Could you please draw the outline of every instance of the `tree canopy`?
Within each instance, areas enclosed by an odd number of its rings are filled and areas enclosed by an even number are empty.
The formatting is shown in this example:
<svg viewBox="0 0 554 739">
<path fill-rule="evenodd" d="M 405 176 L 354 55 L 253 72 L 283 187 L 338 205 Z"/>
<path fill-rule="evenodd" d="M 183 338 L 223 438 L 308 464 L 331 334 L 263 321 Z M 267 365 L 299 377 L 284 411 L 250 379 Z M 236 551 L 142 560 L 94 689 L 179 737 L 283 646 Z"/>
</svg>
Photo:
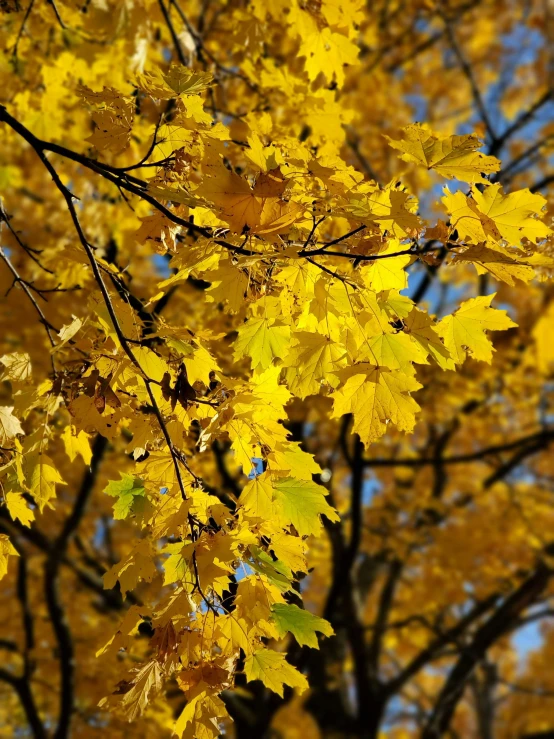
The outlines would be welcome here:
<svg viewBox="0 0 554 739">
<path fill-rule="evenodd" d="M 554 236 L 552 231 L 554 128 L 554 16 L 542 0 L 47 0 L 0 1 L 0 82 L 0 616 L 0 732 L 4 736 L 216 739 L 455 738 L 508 739 L 554 736 L 554 506 Z"/>
</svg>

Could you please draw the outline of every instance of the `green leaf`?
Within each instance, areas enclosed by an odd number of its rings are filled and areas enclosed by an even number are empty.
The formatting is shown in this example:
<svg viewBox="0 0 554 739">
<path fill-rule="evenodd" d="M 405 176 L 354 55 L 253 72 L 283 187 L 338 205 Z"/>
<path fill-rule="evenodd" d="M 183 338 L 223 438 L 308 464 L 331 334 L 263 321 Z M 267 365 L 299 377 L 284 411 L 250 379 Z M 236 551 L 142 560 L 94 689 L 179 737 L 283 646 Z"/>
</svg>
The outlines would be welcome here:
<svg viewBox="0 0 554 739">
<path fill-rule="evenodd" d="M 291 570 L 287 565 L 278 560 L 274 561 L 265 551 L 258 547 L 254 546 L 250 546 L 250 551 L 253 555 L 253 559 L 249 563 L 253 570 L 266 576 L 272 584 L 276 586 L 281 592 L 285 592 L 291 589 L 291 585 L 293 577 Z"/>
<path fill-rule="evenodd" d="M 328 504 L 325 498 L 327 492 L 325 488 L 311 481 L 288 478 L 273 481 L 274 491 L 274 500 L 276 504 L 276 515 L 284 525 L 293 524 L 300 536 L 318 534 L 322 526 L 319 515 L 323 514 L 331 521 L 338 521 L 339 517 L 335 510 Z"/>
<path fill-rule="evenodd" d="M 329 622 L 322 618 L 316 616 L 296 605 L 290 604 L 275 603 L 272 607 L 272 612 L 276 625 L 281 637 L 288 632 L 292 633 L 299 645 L 306 645 L 313 648 L 319 648 L 316 632 L 320 632 L 326 636 L 331 636 L 335 633 Z"/>
<path fill-rule="evenodd" d="M 108 495 L 118 498 L 113 507 L 115 519 L 125 519 L 133 510 L 133 506 L 137 497 L 143 497 L 145 493 L 145 489 L 141 479 L 125 473 L 120 473 L 121 480 L 117 481 L 110 481 L 104 491 Z"/>
</svg>

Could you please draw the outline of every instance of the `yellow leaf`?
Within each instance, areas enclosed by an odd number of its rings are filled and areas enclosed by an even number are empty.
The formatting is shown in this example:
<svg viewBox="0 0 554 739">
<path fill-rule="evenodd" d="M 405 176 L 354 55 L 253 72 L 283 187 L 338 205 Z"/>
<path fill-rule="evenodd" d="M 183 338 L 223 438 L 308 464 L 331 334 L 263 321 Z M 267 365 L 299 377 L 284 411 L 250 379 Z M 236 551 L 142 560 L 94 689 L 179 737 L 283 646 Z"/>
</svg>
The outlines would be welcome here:
<svg viewBox="0 0 554 739">
<path fill-rule="evenodd" d="M 284 603 L 284 599 L 278 588 L 263 575 L 253 574 L 241 579 L 238 585 L 236 599 L 236 615 L 244 621 L 249 624 L 249 635 L 254 628 L 255 634 L 279 638 L 276 629 L 271 623 L 271 608 L 274 603 Z"/>
<path fill-rule="evenodd" d="M 20 556 L 11 543 L 7 535 L 0 534 L 0 580 L 7 574 L 8 568 L 8 556 Z"/>
<path fill-rule="evenodd" d="M 13 438 L 20 434 L 25 434 L 21 426 L 20 420 L 13 415 L 13 406 L 0 406 L 0 444 L 2 444 L 8 440 Z"/>
<path fill-rule="evenodd" d="M 161 488 L 167 488 L 170 492 L 177 483 L 177 479 L 173 457 L 169 451 L 152 451 L 147 459 L 137 464 L 137 474 L 144 482 L 146 488 L 158 493 Z M 188 472 L 181 466 L 180 470 L 182 478 L 187 485 L 191 478 Z"/>
<path fill-rule="evenodd" d="M 187 703 L 174 727 L 174 734 L 181 739 L 216 739 L 221 736 L 220 729 L 220 722 L 228 716 L 224 703 L 204 681 L 200 681 L 192 690 L 187 691 Z"/>
<path fill-rule="evenodd" d="M 153 659 L 147 663 L 134 674 L 131 681 L 123 681 L 123 690 L 121 684 L 113 696 L 101 700 L 98 705 L 102 707 L 112 705 L 130 722 L 136 720 L 146 710 L 149 701 L 162 689 L 162 668 L 157 660 Z M 123 697 L 119 697 L 123 693 Z"/>
<path fill-rule="evenodd" d="M 94 403 L 94 398 L 85 395 L 81 395 L 70 402 L 69 408 L 72 418 L 72 422 L 76 427 L 86 431 L 97 431 L 103 436 L 111 439 L 115 437 L 117 433 L 117 425 L 113 417 L 107 414 L 100 414 Z"/>
<path fill-rule="evenodd" d="M 282 284 L 295 295 L 300 296 L 313 295 L 315 284 L 321 273 L 319 268 L 299 257 L 295 262 L 284 267 L 274 278 L 277 283 Z M 295 247 L 294 250 L 296 253 L 299 249 Z"/>
<path fill-rule="evenodd" d="M 306 571 L 307 565 L 305 553 L 306 551 L 306 545 L 303 539 L 281 532 L 271 534 L 271 548 L 277 558 L 290 568 L 291 572 L 301 572 Z"/>
<path fill-rule="evenodd" d="M 365 284 L 376 293 L 389 289 L 400 290 L 405 289 L 408 285 L 408 275 L 404 268 L 414 259 L 411 255 L 402 255 L 404 256 L 389 257 L 382 259 L 378 259 L 369 264 L 365 265 L 362 269 L 362 276 Z M 407 246 L 402 247 L 397 239 L 391 239 L 388 243 L 385 249 L 379 252 L 379 256 L 391 254 L 407 250 Z"/>
<path fill-rule="evenodd" d="M 141 226 L 135 234 L 136 241 L 143 244 L 149 241 L 157 245 L 160 245 L 162 253 L 168 249 L 175 250 L 176 236 L 181 228 L 168 219 L 163 213 L 156 211 L 154 214 L 140 218 Z"/>
<path fill-rule="evenodd" d="M 487 180 L 482 177 L 482 173 L 489 174 L 498 171 L 500 167 L 500 161 L 492 156 L 487 156 L 477 151 L 483 144 L 475 134 L 459 136 L 441 136 L 430 131 L 427 127 L 420 124 L 413 124 L 403 128 L 404 138 L 398 141 L 386 136 L 390 146 L 402 152 L 401 159 L 408 162 L 414 162 L 436 171 L 445 177 L 471 183 L 480 182 L 486 184 Z"/>
<path fill-rule="evenodd" d="M 92 118 L 95 125 L 93 134 L 86 139 L 99 151 L 110 151 L 117 155 L 129 146 L 133 124 L 133 109 L 132 104 L 125 104 L 123 97 L 120 104 L 111 106 L 93 113 Z"/>
<path fill-rule="evenodd" d="M 153 560 L 153 553 L 151 547 L 151 543 L 148 539 L 144 539 L 134 546 L 130 553 L 122 560 L 107 571 L 103 577 L 104 589 L 112 589 L 119 580 L 121 594 L 124 600 L 127 592 L 134 589 L 139 581 L 142 580 L 149 582 L 159 573 Z"/>
<path fill-rule="evenodd" d="M 357 63 L 359 50 L 356 44 L 341 34 L 333 31 L 327 27 L 320 28 L 316 22 L 311 19 L 311 23 L 307 25 L 307 32 L 302 34 L 299 56 L 306 56 L 305 69 L 310 80 L 314 81 L 322 72 L 330 83 L 335 76 L 338 87 L 342 87 L 345 77 L 344 66 Z"/>
<path fill-rule="evenodd" d="M 246 486 L 241 493 L 240 503 L 248 513 L 265 520 L 271 520 L 273 509 L 273 488 L 270 476 L 266 473 L 254 477 Z"/>
<path fill-rule="evenodd" d="M 238 360 L 244 356 L 250 356 L 253 370 L 263 371 L 269 367 L 275 358 L 283 358 L 288 350 L 290 339 L 290 330 L 288 326 L 276 323 L 273 319 L 259 318 L 251 318 L 238 329 L 238 337 L 234 343 L 234 357 Z"/>
<path fill-rule="evenodd" d="M 269 406 L 281 410 L 291 398 L 291 394 L 284 384 L 279 384 L 278 379 L 282 370 L 281 366 L 273 365 L 261 373 L 254 375 L 252 379 L 253 391 L 256 397 L 261 399 Z"/>
<path fill-rule="evenodd" d="M 73 317 L 73 319 L 71 323 L 63 326 L 58 335 L 62 343 L 66 343 L 78 333 L 83 324 L 83 320 L 77 317 Z M 58 346 L 55 348 L 59 348 L 59 344 Z"/>
<path fill-rule="evenodd" d="M 196 72 L 182 65 L 172 64 L 168 72 L 164 74 L 158 67 L 152 71 L 148 71 L 138 76 L 137 83 L 141 90 L 158 99 L 170 99 L 180 95 L 196 95 L 206 90 L 211 84 L 213 77 L 210 73 Z"/>
<path fill-rule="evenodd" d="M 424 312 L 415 307 L 404 320 L 404 325 L 406 333 L 416 342 L 417 342 L 426 355 L 430 354 L 439 366 L 444 370 L 448 369 L 452 370 L 455 369 L 455 365 L 451 358 L 449 350 L 444 345 L 441 341 L 436 329 L 436 325 L 432 319 Z"/>
<path fill-rule="evenodd" d="M 413 362 L 427 364 L 427 352 L 423 351 L 421 346 L 416 342 L 406 333 L 401 331 L 394 333 L 387 333 L 381 334 L 368 341 L 370 350 L 368 360 L 380 366 L 392 369 L 405 369 Z"/>
<path fill-rule="evenodd" d="M 313 475 L 321 473 L 321 468 L 315 461 L 313 456 L 301 449 L 299 443 L 289 442 L 275 444 L 274 448 L 268 457 L 268 465 L 272 471 L 287 472 L 288 476 L 303 479 L 311 480 Z"/>
<path fill-rule="evenodd" d="M 156 381 L 161 382 L 163 376 L 168 370 L 168 366 L 166 362 L 153 351 L 145 347 L 140 346 L 138 347 L 133 347 L 133 353 L 146 376 Z"/>
<path fill-rule="evenodd" d="M 228 260 L 221 264 L 217 270 L 209 273 L 209 277 L 211 284 L 207 291 L 208 298 L 216 302 L 228 303 L 229 309 L 232 313 L 237 313 L 244 304 L 249 280 L 247 274 L 241 269 L 234 265 Z"/>
<path fill-rule="evenodd" d="M 466 358 L 468 350 L 474 359 L 491 363 L 494 349 L 492 344 L 485 334 L 485 330 L 503 330 L 518 326 L 507 316 L 506 311 L 491 308 L 490 304 L 496 293 L 486 296 L 481 296 L 466 301 L 451 315 L 445 317 L 437 324 L 437 332 L 444 340 L 445 344 L 456 364 L 461 364 Z"/>
<path fill-rule="evenodd" d="M 358 218 L 375 222 L 383 234 L 391 235 L 398 239 L 403 239 L 409 236 L 414 236 L 421 228 L 421 222 L 417 215 L 417 199 L 402 190 L 394 190 L 390 185 L 383 189 L 372 189 L 367 193 L 355 193 L 354 197 L 348 203 L 347 210 Z M 400 247 L 393 250 L 400 251 Z"/>
<path fill-rule="evenodd" d="M 28 353 L 19 353 L 15 352 L 10 354 L 5 355 L 0 358 L 0 362 L 5 366 L 5 370 L 0 378 L 1 380 L 24 381 L 30 378 L 32 373 L 30 357 Z"/>
<path fill-rule="evenodd" d="M 497 183 L 485 188 L 483 192 L 474 191 L 473 196 L 480 211 L 493 220 L 502 237 L 511 245 L 519 245 L 523 236 L 536 245 L 537 240 L 545 238 L 553 232 L 541 220 L 546 203 L 546 199 L 538 193 L 533 194 L 527 189 L 520 190 L 503 196 L 501 185 Z"/>
<path fill-rule="evenodd" d="M 75 434 L 73 433 L 73 429 L 69 424 L 64 430 L 62 437 L 66 452 L 72 462 L 74 462 L 78 453 L 81 457 L 87 466 L 90 464 L 92 457 L 92 452 L 90 446 L 89 436 L 82 430 Z"/>
<path fill-rule="evenodd" d="M 23 469 L 28 489 L 37 503 L 41 512 L 51 499 L 56 496 L 56 484 L 67 485 L 54 465 L 54 463 L 49 456 L 40 451 L 30 453 L 25 456 L 23 464 Z"/>
<path fill-rule="evenodd" d="M 291 391 L 300 398 L 319 393 L 324 382 L 332 386 L 337 386 L 337 379 L 333 373 L 346 363 L 346 354 L 343 347 L 322 334 L 306 332 L 298 332 L 293 335 L 293 345 L 290 352 L 285 361 L 287 383 Z"/>
<path fill-rule="evenodd" d="M 210 373 L 213 371 L 217 372 L 221 371 L 219 366 L 216 360 L 206 348 L 196 343 L 189 343 L 180 339 L 168 338 L 167 344 L 178 352 L 181 356 L 187 372 L 188 381 L 192 386 L 195 382 L 200 381 L 208 387 L 210 383 Z"/>
<path fill-rule="evenodd" d="M 517 255 L 509 253 L 501 247 L 495 245 L 494 248 L 488 247 L 483 244 L 479 244 L 461 253 L 456 253 L 452 263 L 466 262 L 473 263 L 479 275 L 487 272 L 497 279 L 513 286 L 516 279 L 526 283 L 533 279 L 535 272 L 532 266 L 527 264 L 525 258 L 518 259 Z"/>
<path fill-rule="evenodd" d="M 264 146 L 258 134 L 254 133 L 246 139 L 250 147 L 244 151 L 246 156 L 258 169 L 265 173 L 277 168 L 279 165 L 284 164 L 284 160 L 279 150 L 274 145 Z"/>
<path fill-rule="evenodd" d="M 415 425 L 415 413 L 420 409 L 409 393 L 418 389 L 422 386 L 413 378 L 401 372 L 372 367 L 366 364 L 361 364 L 342 371 L 340 376 L 347 381 L 339 390 L 332 394 L 334 401 L 332 417 L 337 418 L 347 413 L 352 413 L 354 418 L 353 430 L 359 434 L 365 446 L 379 439 L 385 432 L 388 424 L 392 423 L 403 431 L 412 431 Z"/>
<path fill-rule="evenodd" d="M 5 499 L 8 510 L 13 520 L 19 519 L 24 526 L 30 527 L 30 523 L 35 519 L 34 512 L 29 507 L 24 497 L 20 493 L 14 492 L 9 492 L 5 494 Z"/>
<path fill-rule="evenodd" d="M 447 188 L 443 188 L 445 194 L 442 200 L 446 209 L 451 216 L 450 221 L 451 228 L 457 231 L 460 239 L 478 244 L 487 241 L 490 237 L 495 241 L 502 238 L 494 222 L 479 210 L 475 201 L 460 191 L 452 193 Z"/>
<path fill-rule="evenodd" d="M 241 648 L 247 655 L 251 650 L 250 642 L 248 638 L 248 626 L 246 622 L 239 618 L 233 613 L 229 613 L 217 619 L 216 634 L 227 640 L 232 648 Z"/>
<path fill-rule="evenodd" d="M 303 215 L 304 207 L 298 203 L 282 199 L 286 184 L 278 170 L 259 175 L 253 190 L 246 180 L 233 172 L 224 169 L 218 176 L 206 177 L 195 193 L 198 196 L 205 197 L 221 209 L 221 218 L 229 224 L 230 229 L 241 234 L 245 229 L 252 233 L 263 235 L 276 234 L 286 229 Z"/>
<path fill-rule="evenodd" d="M 283 686 L 287 685 L 296 689 L 301 693 L 308 688 L 308 682 L 305 676 L 286 661 L 285 655 L 268 649 L 260 649 L 247 657 L 244 667 L 247 681 L 261 680 L 265 686 L 282 697 L 283 693 Z"/>
<path fill-rule="evenodd" d="M 232 442 L 231 447 L 236 463 L 242 467 L 244 474 L 249 474 L 253 466 L 252 458 L 256 456 L 257 441 L 253 435 L 250 425 L 243 420 L 235 418 L 227 426 L 227 431 Z"/>
</svg>

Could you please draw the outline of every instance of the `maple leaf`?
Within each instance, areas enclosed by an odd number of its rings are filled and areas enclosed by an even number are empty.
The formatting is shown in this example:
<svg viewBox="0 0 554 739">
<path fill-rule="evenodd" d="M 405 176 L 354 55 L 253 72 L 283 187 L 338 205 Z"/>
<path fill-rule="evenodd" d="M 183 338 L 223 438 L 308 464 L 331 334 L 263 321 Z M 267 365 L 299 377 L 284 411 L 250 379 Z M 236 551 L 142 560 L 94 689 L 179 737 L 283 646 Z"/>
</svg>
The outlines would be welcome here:
<svg viewBox="0 0 554 739">
<path fill-rule="evenodd" d="M 246 355 L 252 359 L 252 369 L 264 371 L 270 366 L 275 358 L 282 358 L 287 354 L 290 338 L 290 330 L 288 326 L 276 323 L 274 319 L 258 318 L 251 318 L 238 329 L 238 336 L 234 344 L 234 355 L 237 360 Z"/>
<path fill-rule="evenodd" d="M 234 647 L 239 647 L 247 654 L 252 650 L 248 636 L 249 625 L 243 620 L 236 617 L 234 613 L 230 613 L 217 620 L 217 631 Z"/>
<path fill-rule="evenodd" d="M 83 325 L 83 321 L 81 318 L 73 316 L 72 320 L 69 324 L 62 326 L 62 329 L 58 333 L 58 335 L 60 340 L 52 351 L 58 351 L 74 337 L 79 332 Z"/>
<path fill-rule="evenodd" d="M 32 373 L 31 363 L 29 354 L 16 352 L 0 357 L 0 362 L 6 367 L 0 379 L 5 380 L 19 381 L 19 382 L 27 380 L 31 377 Z"/>
<path fill-rule="evenodd" d="M 132 511 L 137 498 L 143 498 L 145 494 L 145 487 L 140 479 L 126 473 L 120 473 L 121 480 L 117 481 L 110 481 L 104 491 L 107 494 L 118 499 L 113 507 L 115 519 L 122 519 L 127 517 Z"/>
<path fill-rule="evenodd" d="M 52 459 L 41 451 L 35 451 L 26 455 L 23 464 L 23 468 L 28 489 L 37 503 L 41 512 L 44 510 L 45 506 L 52 506 L 51 501 L 56 495 L 56 485 L 63 485 L 67 484 L 61 476 Z"/>
<path fill-rule="evenodd" d="M 84 431 L 80 430 L 77 434 L 73 433 L 73 429 L 69 424 L 64 430 L 62 437 L 66 452 L 71 462 L 75 461 L 77 455 L 81 456 L 86 465 L 90 464 L 92 457 L 92 452 L 88 435 Z"/>
<path fill-rule="evenodd" d="M 421 124 L 412 124 L 403 129 L 404 139 L 396 140 L 386 136 L 390 146 L 402 152 L 401 159 L 408 162 L 414 162 L 436 171 L 443 176 L 452 179 L 456 179 L 470 183 L 480 182 L 487 183 L 481 173 L 489 174 L 498 171 L 500 167 L 500 161 L 492 156 L 487 156 L 477 151 L 482 146 L 481 142 L 475 134 L 459 136 L 448 136 L 440 137 Z"/>
<path fill-rule="evenodd" d="M 285 163 L 281 154 L 277 148 L 271 145 L 264 146 L 259 136 L 255 133 L 247 139 L 250 148 L 245 151 L 246 156 L 258 169 L 266 174 L 272 170 L 276 170 L 279 166 Z"/>
<path fill-rule="evenodd" d="M 94 398 L 86 395 L 80 395 L 72 400 L 69 407 L 72 417 L 72 421 L 78 433 L 82 431 L 88 432 L 97 431 L 107 438 L 114 438 L 117 432 L 117 425 L 114 418 L 107 414 L 100 414 L 98 408 L 96 407 Z"/>
<path fill-rule="evenodd" d="M 14 407 L 0 406 L 0 443 L 4 443 L 8 440 L 14 438 L 20 434 L 24 434 L 24 432 L 20 422 L 13 414 Z"/>
<path fill-rule="evenodd" d="M 306 645 L 313 648 L 319 648 L 316 633 L 317 631 L 328 637 L 333 635 L 334 631 L 329 622 L 322 618 L 316 616 L 294 604 L 283 604 L 277 603 L 272 606 L 272 613 L 280 635 L 283 636 L 288 632 L 292 633 L 299 645 Z"/>
<path fill-rule="evenodd" d="M 149 701 L 162 689 L 162 668 L 157 660 L 153 659 L 146 663 L 142 668 L 138 669 L 130 681 L 121 681 L 111 699 L 103 698 L 99 703 L 99 707 L 107 707 L 110 703 L 115 703 L 118 711 L 130 722 L 136 720 L 145 710 Z M 124 695 L 119 700 L 114 697 Z"/>
<path fill-rule="evenodd" d="M 6 493 L 5 500 L 9 513 L 13 520 L 18 519 L 24 526 L 29 527 L 35 516 L 33 511 L 29 507 L 23 495 L 19 493 L 10 491 Z"/>
<path fill-rule="evenodd" d="M 281 373 L 281 367 L 272 364 L 268 369 L 261 373 L 257 374 L 252 378 L 253 390 L 254 396 L 263 400 L 266 404 L 275 408 L 282 412 L 283 407 L 288 403 L 292 396 L 284 384 L 279 384 L 278 380 Z"/>
<path fill-rule="evenodd" d="M 533 194 L 527 189 L 517 191 L 504 196 L 502 192 L 502 186 L 497 183 L 486 187 L 483 192 L 476 190 L 472 193 L 480 212 L 492 220 L 503 238 L 511 245 L 519 245 L 523 236 L 535 244 L 553 232 L 540 219 L 547 200 L 538 193 Z"/>
<path fill-rule="evenodd" d="M 445 187 L 445 196 L 441 199 L 446 209 L 451 215 L 450 221 L 452 229 L 456 229 L 461 238 L 476 244 L 490 240 L 495 242 L 501 239 L 501 235 L 494 221 L 485 214 L 481 212 L 476 203 L 472 198 L 459 191 L 452 193 Z"/>
<path fill-rule="evenodd" d="M 442 342 L 437 331 L 437 324 L 424 312 L 415 307 L 404 320 L 404 329 L 409 336 L 420 346 L 427 356 L 431 355 L 437 364 L 444 370 L 448 369 L 453 370 L 455 366 L 449 351 Z"/>
<path fill-rule="evenodd" d="M 437 332 L 444 340 L 445 344 L 456 364 L 463 363 L 469 352 L 473 358 L 490 363 L 494 351 L 492 343 L 485 334 L 485 330 L 504 330 L 517 326 L 507 315 L 505 310 L 495 309 L 489 306 L 496 294 L 485 296 L 480 296 L 464 302 L 453 314 L 442 319 L 437 326 Z"/>
<path fill-rule="evenodd" d="M 283 593 L 292 589 L 293 574 L 287 565 L 274 559 L 262 549 L 256 546 L 251 546 L 250 551 L 253 558 L 248 562 L 254 571 L 264 575 L 271 584 L 278 588 L 279 591 Z"/>
<path fill-rule="evenodd" d="M 249 281 L 245 271 L 233 266 L 228 262 L 220 264 L 219 268 L 210 274 L 211 285 L 208 292 L 210 299 L 216 302 L 226 302 L 230 311 L 234 312 L 238 312 L 243 305 Z"/>
<path fill-rule="evenodd" d="M 335 76 L 339 88 L 343 85 L 345 77 L 344 66 L 357 63 L 359 50 L 356 44 L 343 35 L 335 32 L 327 27 L 319 28 L 316 22 L 312 21 L 303 32 L 299 55 L 306 57 L 305 69 L 311 81 L 315 80 L 320 73 L 324 74 L 330 83 Z"/>
<path fill-rule="evenodd" d="M 363 186 L 359 188 L 360 194 L 357 193 L 350 198 L 347 207 L 348 212 L 357 218 L 375 222 L 384 234 L 392 234 L 395 238 L 402 239 L 418 233 L 421 227 L 421 222 L 415 211 L 417 210 L 417 201 L 414 197 L 403 191 L 393 189 L 390 185 L 383 189 L 371 189 L 365 195 Z M 398 246 L 390 251 L 402 251 Z"/>
<path fill-rule="evenodd" d="M 167 73 L 163 73 L 159 68 L 147 71 L 138 76 L 137 83 L 143 91 L 155 98 L 167 100 L 180 95 L 196 95 L 206 90 L 210 85 L 213 78 L 210 73 L 196 72 L 182 65 L 172 64 Z"/>
<path fill-rule="evenodd" d="M 277 558 L 289 567 L 292 572 L 305 572 L 307 567 L 305 552 L 306 552 L 306 544 L 300 537 L 293 537 L 283 532 L 276 532 L 271 534 L 271 548 L 274 552 Z"/>
<path fill-rule="evenodd" d="M 150 452 L 147 458 L 139 462 L 136 469 L 139 477 L 144 483 L 146 489 L 157 493 L 162 488 L 172 491 L 177 484 L 177 480 L 173 456 L 169 450 Z M 184 469 L 181 473 L 181 478 L 187 484 L 192 478 Z"/>
<path fill-rule="evenodd" d="M 110 589 L 114 587 L 117 581 L 119 581 L 122 597 L 125 599 L 127 592 L 135 588 L 139 580 L 143 580 L 150 583 L 158 573 L 152 555 L 151 545 L 150 540 L 146 539 L 136 544 L 128 555 L 118 563 L 108 570 L 103 577 L 104 585 L 104 589 Z"/>
<path fill-rule="evenodd" d="M 261 649 L 248 656 L 245 661 L 244 669 L 248 681 L 259 680 L 268 688 L 282 697 L 283 693 L 283 686 L 287 685 L 296 689 L 301 693 L 308 688 L 308 683 L 304 675 L 286 661 L 285 655 L 266 649 Z"/>
<path fill-rule="evenodd" d="M 446 189 L 443 202 L 451 216 L 451 225 L 458 230 L 460 236 L 476 244 L 487 241 L 497 242 L 503 240 L 507 241 L 509 245 L 519 246 L 523 237 L 534 243 L 548 236 L 552 232 L 540 219 L 546 201 L 540 194 L 531 194 L 529 190 L 522 190 L 503 196 L 501 185 L 495 184 L 485 188 L 483 194 L 476 189 L 469 198 L 459 191 L 453 194 Z"/>
<path fill-rule="evenodd" d="M 266 520 L 271 517 L 273 511 L 274 491 L 271 479 L 269 475 L 263 474 L 255 477 L 248 483 L 244 487 L 241 494 L 241 504 L 245 510 L 255 516 Z"/>
<path fill-rule="evenodd" d="M 340 372 L 340 378 L 346 380 L 344 385 L 332 395 L 334 400 L 333 417 L 339 417 L 347 413 L 352 413 L 354 418 L 354 429 L 359 435 L 365 446 L 378 439 L 384 434 L 388 423 L 393 423 L 402 431 L 412 431 L 415 424 L 415 413 L 419 410 L 419 406 L 409 393 L 422 387 L 414 378 L 399 372 L 361 364 Z"/>
<path fill-rule="evenodd" d="M 474 265 L 479 274 L 489 273 L 499 280 L 513 286 L 515 279 L 527 283 L 534 278 L 535 272 L 534 268 L 516 255 L 508 252 L 500 246 L 489 247 L 480 244 L 461 253 L 456 253 L 452 263 L 468 262 Z"/>
<path fill-rule="evenodd" d="M 192 560 L 192 552 L 189 547 L 183 546 L 181 542 L 173 544 L 168 544 L 164 551 L 169 554 L 164 564 L 164 584 L 169 584 L 180 581 L 183 581 L 190 570 L 188 562 Z"/>
<path fill-rule="evenodd" d="M 395 333 L 391 332 L 378 335 L 368 342 L 369 353 L 368 360 L 380 366 L 392 369 L 401 369 L 406 370 L 412 362 L 421 363 L 427 363 L 427 352 L 422 349 L 421 345 L 413 341 L 413 338 L 408 333 L 400 332 Z"/>
<path fill-rule="evenodd" d="M 174 734 L 181 739 L 217 739 L 220 735 L 219 722 L 228 716 L 224 703 L 218 696 L 214 694 L 215 690 L 204 682 L 200 681 L 193 689 L 187 692 L 187 703 L 174 727 Z"/>
<path fill-rule="evenodd" d="M 221 209 L 220 217 L 228 223 L 231 230 L 240 233 L 245 231 L 269 237 L 289 228 L 293 223 L 302 217 L 304 206 L 296 202 L 282 199 L 286 185 L 279 170 L 260 175 L 252 189 L 247 181 L 235 173 L 225 169 L 219 175 L 206 178 L 195 192 L 195 196 L 200 196 L 208 199 Z"/>
<path fill-rule="evenodd" d="M 100 109 L 92 113 L 92 120 L 94 124 L 94 133 L 86 139 L 99 151 L 109 150 L 118 155 L 127 148 L 129 144 L 134 120 L 134 109 L 132 101 L 111 88 L 104 88 L 103 93 L 95 93 L 82 86 L 87 101 L 99 105 Z"/>
<path fill-rule="evenodd" d="M 292 393 L 302 398 L 319 392 L 324 382 L 336 386 L 336 378 L 333 373 L 346 363 L 346 358 L 344 349 L 341 345 L 322 334 L 306 332 L 295 332 L 292 337 L 291 349 L 285 361 L 287 383 Z"/>
<path fill-rule="evenodd" d="M 390 258 L 386 258 L 378 259 L 363 268 L 362 272 L 364 283 L 375 292 L 379 292 L 390 289 L 401 290 L 407 287 L 408 283 L 408 276 L 405 268 L 414 258 L 408 254 L 400 256 L 394 256 Z M 390 240 L 385 248 L 379 252 L 379 257 L 397 253 L 402 251 L 406 251 L 406 247 L 402 247 L 397 239 Z"/>
<path fill-rule="evenodd" d="M 152 215 L 140 218 L 141 224 L 140 228 L 136 231 L 135 236 L 136 240 L 140 243 L 144 243 L 151 241 L 162 248 L 162 252 L 168 249 L 174 250 L 176 245 L 176 237 L 180 229 L 180 227 L 172 222 L 163 214 L 158 211 Z"/>
<path fill-rule="evenodd" d="M 327 492 L 323 487 L 308 480 L 299 480 L 292 478 L 277 478 L 272 480 L 274 507 L 274 514 L 282 527 L 292 524 L 301 536 L 313 534 L 317 534 L 321 531 L 322 525 L 320 516 L 324 515 L 331 521 L 339 520 L 338 514 L 325 500 Z"/>
</svg>

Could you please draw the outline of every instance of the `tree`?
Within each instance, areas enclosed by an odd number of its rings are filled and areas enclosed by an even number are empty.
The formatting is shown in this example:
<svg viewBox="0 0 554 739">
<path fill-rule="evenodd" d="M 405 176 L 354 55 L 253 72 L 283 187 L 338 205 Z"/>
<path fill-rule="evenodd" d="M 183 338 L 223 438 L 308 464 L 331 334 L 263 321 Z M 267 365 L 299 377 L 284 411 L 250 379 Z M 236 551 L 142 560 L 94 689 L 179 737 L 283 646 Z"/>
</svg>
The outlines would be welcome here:
<svg viewBox="0 0 554 739">
<path fill-rule="evenodd" d="M 1 735 L 45 737 L 218 737 L 424 737 L 543 737 L 554 736 L 553 523 L 554 242 L 548 201 L 553 149 L 552 17 L 545 3 L 509 0 L 258 2 L 111 0 L 1 2 L 0 183 L 1 381 L 0 634 Z"/>
</svg>

